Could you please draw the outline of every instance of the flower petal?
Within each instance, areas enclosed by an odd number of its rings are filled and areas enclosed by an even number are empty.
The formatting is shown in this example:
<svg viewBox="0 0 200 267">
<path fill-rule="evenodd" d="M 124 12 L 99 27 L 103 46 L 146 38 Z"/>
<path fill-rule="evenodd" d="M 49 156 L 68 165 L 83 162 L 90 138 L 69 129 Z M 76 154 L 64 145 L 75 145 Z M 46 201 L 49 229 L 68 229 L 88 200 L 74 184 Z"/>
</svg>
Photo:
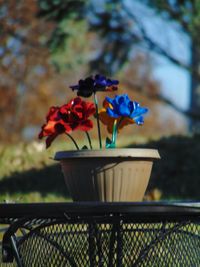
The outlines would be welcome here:
<svg viewBox="0 0 200 267">
<path fill-rule="evenodd" d="M 110 117 L 117 118 L 120 116 L 115 112 L 115 110 L 108 108 L 107 109 L 107 113 Z"/>
<path fill-rule="evenodd" d="M 139 117 L 134 118 L 135 123 L 138 125 L 143 125 L 144 124 L 144 120 L 143 116 L 139 116 Z"/>
<path fill-rule="evenodd" d="M 59 134 L 54 133 L 56 134 L 53 134 L 47 137 L 46 142 L 46 148 L 50 147 L 51 144 L 57 136 Z"/>
<path fill-rule="evenodd" d="M 78 85 L 73 85 L 69 87 L 73 90 L 77 90 L 77 94 L 78 96 L 89 97 L 94 93 L 98 91 L 112 91 L 117 90 L 117 86 L 119 82 L 116 80 L 107 79 L 105 76 L 97 74 L 98 75 L 86 77 L 85 79 L 80 79 Z"/>
<path fill-rule="evenodd" d="M 141 125 L 144 123 L 144 119 L 142 115 L 146 113 L 149 109 L 140 106 L 138 102 L 130 100 L 128 95 L 127 94 L 123 94 L 121 95 L 116 95 L 114 98 L 106 97 L 103 103 L 104 108 L 104 112 L 100 112 L 100 119 L 103 123 L 107 125 L 107 128 L 109 128 L 109 132 L 112 132 L 112 129 L 111 124 L 113 127 L 114 120 L 117 119 L 118 130 L 122 129 L 123 127 L 127 125 L 136 123 L 137 125 Z M 105 112 L 106 109 L 106 114 Z"/>
<path fill-rule="evenodd" d="M 106 111 L 106 109 L 101 109 L 99 113 L 99 118 L 102 123 L 107 126 L 107 129 L 109 133 L 112 133 L 114 120 L 115 120 L 114 118 L 109 116 Z"/>
<path fill-rule="evenodd" d="M 83 121 L 79 124 L 78 129 L 84 131 L 88 131 L 92 129 L 93 127 L 93 122 L 92 121 L 88 119 L 88 120 Z"/>
</svg>

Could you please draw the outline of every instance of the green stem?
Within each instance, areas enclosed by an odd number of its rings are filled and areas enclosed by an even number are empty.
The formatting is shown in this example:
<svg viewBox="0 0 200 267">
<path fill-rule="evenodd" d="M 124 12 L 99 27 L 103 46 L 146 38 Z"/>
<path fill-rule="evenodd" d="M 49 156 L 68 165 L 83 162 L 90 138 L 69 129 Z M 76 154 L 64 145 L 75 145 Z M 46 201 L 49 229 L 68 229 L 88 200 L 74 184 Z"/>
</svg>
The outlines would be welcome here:
<svg viewBox="0 0 200 267">
<path fill-rule="evenodd" d="M 66 134 L 71 140 L 74 144 L 77 150 L 79 150 L 79 148 L 76 142 L 72 136 L 70 134 L 66 133 Z"/>
<path fill-rule="evenodd" d="M 112 139 L 112 144 L 115 149 L 116 146 L 117 132 L 117 120 L 114 120 L 113 126 Z"/>
<path fill-rule="evenodd" d="M 116 126 L 117 128 L 118 129 L 120 125 L 124 118 L 122 116 Z"/>
<path fill-rule="evenodd" d="M 101 135 L 100 128 L 100 124 L 98 110 L 98 102 L 97 97 L 95 91 L 94 94 L 94 100 L 96 111 L 97 124 L 98 134 L 99 142 L 100 150 L 102 147 Z"/>
<path fill-rule="evenodd" d="M 89 143 L 90 149 L 92 149 L 92 145 L 90 136 L 88 132 L 87 131 L 85 132 Z"/>
</svg>

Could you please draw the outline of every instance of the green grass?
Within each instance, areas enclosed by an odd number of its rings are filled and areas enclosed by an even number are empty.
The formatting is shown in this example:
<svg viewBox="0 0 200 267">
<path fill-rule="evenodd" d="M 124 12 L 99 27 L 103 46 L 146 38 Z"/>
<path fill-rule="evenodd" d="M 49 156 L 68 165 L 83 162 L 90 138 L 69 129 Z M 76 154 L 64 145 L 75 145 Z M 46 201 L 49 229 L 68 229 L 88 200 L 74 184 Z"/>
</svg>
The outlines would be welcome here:
<svg viewBox="0 0 200 267">
<path fill-rule="evenodd" d="M 5 146 L 1 145 L 0 148 L 0 202 L 40 202 L 69 201 L 69 196 L 66 189 L 66 196 L 62 187 L 66 188 L 64 182 L 59 166 L 59 164 L 52 159 L 56 150 L 60 150 L 64 147 L 62 141 L 48 150 L 46 150 L 43 143 L 33 142 L 29 144 L 25 144 L 21 143 L 16 145 Z"/>
<path fill-rule="evenodd" d="M 74 149 L 73 146 L 69 146 L 67 141 L 57 141 L 50 149 L 46 150 L 43 142 L 32 142 L 28 144 L 19 144 L 6 146 L 0 145 L 0 202 L 39 202 L 70 201 L 70 199 L 64 180 L 59 163 L 54 161 L 53 157 L 56 151 L 61 150 Z M 141 147 L 158 148 L 162 159 L 155 162 L 147 192 L 150 192 L 148 200 L 168 199 L 173 200 L 199 200 L 199 196 L 200 150 L 200 136 L 196 136 L 191 137 L 187 136 L 173 136 L 152 141 L 148 140 L 143 137 L 134 137 L 135 143 L 130 145 L 130 137 L 126 138 L 124 143 L 119 143 L 119 147 L 128 145 L 131 147 Z M 97 142 L 93 144 L 95 149 L 98 145 Z"/>
<path fill-rule="evenodd" d="M 71 200 L 65 185 L 63 176 L 58 162 L 53 161 L 54 154 L 59 150 L 74 150 L 73 144 L 64 140 L 56 142 L 46 151 L 44 142 L 33 141 L 28 144 L 21 143 L 13 145 L 0 145 L 0 202 L 48 202 L 69 201 Z M 118 146 L 125 146 L 131 143 L 129 137 L 124 140 L 119 141 Z M 139 143 L 144 142 L 144 137 L 138 137 L 134 139 Z M 93 148 L 98 148 L 98 142 L 93 140 Z M 79 145 L 84 142 L 84 140 L 80 140 Z"/>
</svg>

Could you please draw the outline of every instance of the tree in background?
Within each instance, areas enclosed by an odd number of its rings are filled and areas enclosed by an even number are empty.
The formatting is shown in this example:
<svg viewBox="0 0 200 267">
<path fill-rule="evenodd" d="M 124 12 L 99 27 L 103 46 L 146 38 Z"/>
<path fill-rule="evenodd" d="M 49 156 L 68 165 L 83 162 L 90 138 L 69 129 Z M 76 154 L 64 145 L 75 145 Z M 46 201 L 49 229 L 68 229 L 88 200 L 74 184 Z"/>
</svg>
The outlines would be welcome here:
<svg viewBox="0 0 200 267">
<path fill-rule="evenodd" d="M 45 31 L 50 34 L 50 27 L 47 27 L 46 23 L 39 22 L 35 17 L 37 10 L 37 5 L 34 4 L 34 1 L 16 1 L 10 0 L 12 1 L 1 1 L 0 10 L 0 25 L 1 29 L 0 50 L 0 56 L 1 60 L 0 71 L 1 78 L 0 83 L 0 91 L 1 99 L 0 108 L 2 125 L 0 133 L 0 138 L 4 140 L 15 139 L 18 132 L 22 130 L 28 119 L 32 116 L 32 123 L 37 116 L 38 109 L 30 110 L 30 102 L 33 102 L 32 105 L 36 107 L 36 103 L 34 103 L 34 94 L 39 94 L 39 86 L 43 79 L 47 79 L 52 72 L 48 63 L 48 49 L 42 44 L 42 40 L 40 40 L 42 32 Z M 24 110 L 26 108 L 26 115 L 25 117 Z"/>
<path fill-rule="evenodd" d="M 143 29 L 123 1 L 115 0 L 111 1 L 71 0 L 28 0 L 11 1 L 0 0 L 0 24 L 1 28 L 0 51 L 1 64 L 0 69 L 1 78 L 0 83 L 0 97 L 4 100 L 0 102 L 1 121 L 0 138 L 4 141 L 18 141 L 25 132 L 32 136 L 35 128 L 35 138 L 49 106 L 62 103 L 63 99 L 66 95 L 70 97 L 67 87 L 88 73 L 100 72 L 104 74 L 112 75 L 117 73 L 122 83 L 131 88 L 146 95 L 146 99 L 150 96 L 158 100 L 159 84 L 152 77 L 152 70 L 151 57 L 146 50 L 142 50 L 147 42 Z M 123 70 L 124 75 L 120 74 L 119 70 Z M 131 5 L 137 1 L 130 1 Z M 56 70 L 63 70 L 58 74 Z"/>
<path fill-rule="evenodd" d="M 173 56 L 169 54 L 165 49 L 159 48 L 154 42 L 152 46 L 156 49 L 160 49 L 160 52 L 166 56 L 170 60 L 177 65 L 186 69 L 191 72 L 191 103 L 190 105 L 191 109 L 189 113 L 193 118 L 193 119 L 197 118 L 199 120 L 200 116 L 200 38 L 199 34 L 200 28 L 200 0 L 177 0 L 173 1 L 167 0 L 143 0 L 144 3 L 154 7 L 159 14 L 167 21 L 176 21 L 184 32 L 186 32 L 190 38 L 191 44 L 190 50 L 191 54 L 191 61 L 189 65 L 186 65 L 178 60 Z M 197 127 L 199 128 L 199 121 Z"/>
<path fill-rule="evenodd" d="M 89 29 L 93 31 L 98 32 L 100 37 L 103 41 L 99 47 L 98 52 L 91 62 L 91 69 L 97 69 L 104 73 L 112 74 L 117 72 L 130 58 L 133 52 L 133 48 L 140 47 L 153 51 L 167 58 L 174 64 L 191 72 L 191 109 L 184 113 L 195 119 L 199 120 L 200 114 L 200 95 L 199 91 L 200 77 L 199 69 L 200 55 L 200 39 L 199 35 L 200 23 L 200 0 L 177 0 L 173 1 L 167 0 L 144 0 L 140 1 L 110 0 L 99 1 L 87 0 L 73 1 L 67 0 L 63 1 L 59 0 L 56 1 L 38 0 L 41 10 L 41 15 L 47 17 L 57 23 L 57 29 L 53 35 L 54 45 L 58 39 L 60 44 L 68 35 L 62 35 L 60 26 L 67 17 L 74 17 L 75 20 L 80 19 L 87 19 L 89 25 Z M 192 60 L 190 64 L 181 61 L 179 55 L 177 56 L 171 53 L 169 47 L 163 47 L 160 43 L 155 41 L 155 37 L 148 33 L 147 29 L 143 23 L 144 17 L 143 15 L 138 16 L 135 6 L 141 3 L 154 9 L 154 15 L 159 12 L 159 16 L 177 29 L 184 32 L 190 37 L 191 43 L 190 51 Z M 170 102 L 162 97 L 161 98 L 170 104 L 174 105 Z M 164 29 L 163 34 L 166 34 Z M 162 35 L 157 38 L 162 38 Z"/>
<path fill-rule="evenodd" d="M 55 27 L 53 22 L 49 22 L 37 16 L 39 10 L 36 0 L 23 1 L 25 0 L 0 0 L 0 32 L 1 36 L 0 41 L 0 73 L 1 77 L 0 82 L 0 107 L 1 121 L 0 138 L 2 142 L 10 141 L 17 142 L 24 134 L 32 138 L 35 130 L 35 138 L 36 138 L 39 126 L 43 120 L 43 118 L 47 111 L 48 106 L 55 104 L 55 96 L 58 102 L 63 100 L 64 91 L 66 93 L 66 85 L 65 74 L 70 79 L 72 69 L 76 68 L 78 73 L 80 70 L 80 64 L 81 58 L 75 55 L 80 55 L 80 47 L 86 50 L 88 47 L 81 42 L 81 36 L 85 35 L 86 29 L 83 22 L 79 23 L 77 22 L 75 26 L 71 24 L 69 29 L 70 33 L 65 50 L 60 57 L 54 52 L 55 63 L 53 67 L 50 57 L 50 52 L 48 42 Z M 64 74 L 58 74 L 55 68 L 57 60 L 62 66 L 62 58 L 67 58 L 66 64 L 68 68 Z M 80 44 L 75 44 L 75 34 L 80 31 Z M 51 48 L 53 51 L 53 42 L 51 42 Z"/>
</svg>

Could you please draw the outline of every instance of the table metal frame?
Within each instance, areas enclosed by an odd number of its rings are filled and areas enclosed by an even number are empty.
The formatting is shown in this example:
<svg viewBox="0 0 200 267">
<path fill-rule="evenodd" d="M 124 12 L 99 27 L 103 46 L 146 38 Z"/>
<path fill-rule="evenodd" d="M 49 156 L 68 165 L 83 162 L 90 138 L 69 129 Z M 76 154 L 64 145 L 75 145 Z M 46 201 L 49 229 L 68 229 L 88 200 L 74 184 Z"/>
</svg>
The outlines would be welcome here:
<svg viewBox="0 0 200 267">
<path fill-rule="evenodd" d="M 11 262 L 15 258 L 17 262 L 18 266 L 24 266 L 21 260 L 18 249 L 18 241 L 15 237 L 16 232 L 21 229 L 25 236 L 29 230 L 33 231 L 35 226 L 44 227 L 56 224 L 64 225 L 64 223 L 73 224 L 82 223 L 88 225 L 89 239 L 89 260 L 90 266 L 97 266 L 97 263 L 93 253 L 94 240 L 100 240 L 96 225 L 112 224 L 110 240 L 110 249 L 108 259 L 108 266 L 123 266 L 122 261 L 122 224 L 139 224 L 158 223 L 162 222 L 163 227 L 168 223 L 175 223 L 174 231 L 191 223 L 200 226 L 200 203 L 182 202 L 171 203 L 161 202 L 122 203 L 79 202 L 75 203 L 49 203 L 15 204 L 0 204 L 0 223 L 6 223 L 10 225 L 3 238 L 2 248 L 3 258 L 5 262 Z M 144 266 L 139 264 L 142 258 L 148 253 L 149 244 L 143 251 L 138 259 L 131 266 Z M 167 231 L 164 228 L 162 238 L 172 230 Z M 116 259 L 114 264 L 112 261 L 112 257 L 116 253 Z M 200 243 L 200 230 L 197 234 L 199 245 Z M 99 246 L 97 248 L 98 253 L 102 254 Z M 112 248 L 115 242 L 116 242 L 115 252 Z M 104 266 L 99 260 L 98 266 Z M 69 266 L 79 266 L 74 263 Z M 156 242 L 156 239 L 150 242 Z"/>
</svg>

